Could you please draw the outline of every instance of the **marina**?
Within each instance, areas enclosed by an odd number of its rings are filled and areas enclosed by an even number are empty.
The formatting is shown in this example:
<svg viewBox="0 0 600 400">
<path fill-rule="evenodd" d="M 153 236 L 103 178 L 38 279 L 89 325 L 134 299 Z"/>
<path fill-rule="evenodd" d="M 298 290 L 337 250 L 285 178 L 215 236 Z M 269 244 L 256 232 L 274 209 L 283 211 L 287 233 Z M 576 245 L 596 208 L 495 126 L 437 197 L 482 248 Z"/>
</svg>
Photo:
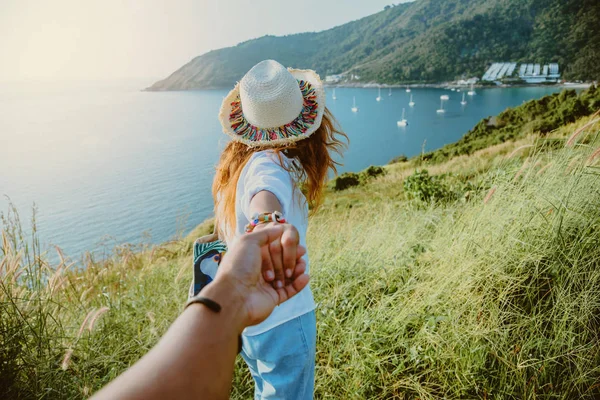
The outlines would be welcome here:
<svg viewBox="0 0 600 400">
<path fill-rule="evenodd" d="M 503 63 L 493 63 L 486 71 L 481 80 L 485 82 L 508 83 L 516 83 L 520 81 L 529 84 L 553 83 L 557 83 L 561 77 L 558 63 L 541 64 L 527 63 L 521 64 L 517 71 L 517 63 L 511 62 L 505 62 Z"/>
</svg>

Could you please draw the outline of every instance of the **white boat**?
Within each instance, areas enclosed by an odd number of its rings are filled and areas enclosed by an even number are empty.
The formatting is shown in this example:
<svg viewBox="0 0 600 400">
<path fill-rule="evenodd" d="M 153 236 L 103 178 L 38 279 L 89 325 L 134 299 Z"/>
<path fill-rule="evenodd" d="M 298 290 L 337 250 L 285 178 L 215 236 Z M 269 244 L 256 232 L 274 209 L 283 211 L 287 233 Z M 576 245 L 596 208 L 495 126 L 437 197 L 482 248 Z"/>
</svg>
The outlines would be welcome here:
<svg viewBox="0 0 600 400">
<path fill-rule="evenodd" d="M 414 107 L 415 103 L 413 100 L 413 96 L 411 92 L 411 94 L 409 104 L 410 107 Z"/>
<path fill-rule="evenodd" d="M 390 87 L 389 90 L 388 96 L 392 96 L 392 91 Z"/>
<path fill-rule="evenodd" d="M 382 98 L 381 97 L 381 91 L 379 86 L 378 91 L 378 98 L 377 96 L 376 101 L 380 102 Z"/>
<path fill-rule="evenodd" d="M 441 114 L 445 113 L 445 111 L 443 107 L 444 98 L 443 100 L 441 97 L 441 108 L 437 110 L 438 115 L 439 114 Z"/>
<path fill-rule="evenodd" d="M 335 100 L 337 99 L 335 92 L 335 87 L 333 90 L 332 99 Z"/>
<path fill-rule="evenodd" d="M 405 118 L 405 110 L 403 107 L 402 118 L 402 119 L 398 121 L 397 122 L 397 126 L 402 127 L 407 126 L 408 124 L 408 122 Z"/>
<path fill-rule="evenodd" d="M 358 112 L 359 109 L 358 108 L 356 105 L 355 97 L 353 97 L 353 108 L 352 106 L 351 111 L 355 113 Z"/>
<path fill-rule="evenodd" d="M 461 105 L 466 105 L 467 103 L 466 99 L 465 98 L 465 94 L 463 91 L 462 102 L 461 100 Z"/>
<path fill-rule="evenodd" d="M 444 101 L 445 101 L 449 100 L 449 96 L 447 95 L 444 95 L 440 96 L 440 99 Z"/>
<path fill-rule="evenodd" d="M 409 93 L 411 92 L 411 90 L 408 86 L 407 84 L 406 88 L 406 92 Z"/>
<path fill-rule="evenodd" d="M 451 91 L 456 91 L 456 89 L 455 88 L 451 88 Z"/>
<path fill-rule="evenodd" d="M 477 93 L 474 91 L 473 84 L 471 84 L 471 87 L 467 94 L 470 96 L 473 96 Z"/>
</svg>

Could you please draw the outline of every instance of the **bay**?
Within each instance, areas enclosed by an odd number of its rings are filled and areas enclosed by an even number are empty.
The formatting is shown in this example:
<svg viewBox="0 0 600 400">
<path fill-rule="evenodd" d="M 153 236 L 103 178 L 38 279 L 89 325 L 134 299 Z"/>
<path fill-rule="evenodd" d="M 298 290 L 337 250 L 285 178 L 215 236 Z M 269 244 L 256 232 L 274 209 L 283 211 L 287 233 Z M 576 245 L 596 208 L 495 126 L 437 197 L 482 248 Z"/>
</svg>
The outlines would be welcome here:
<svg viewBox="0 0 600 400">
<path fill-rule="evenodd" d="M 7 212 L 8 198 L 18 207 L 24 220 L 30 217 L 30 207 L 35 202 L 38 212 L 38 229 L 44 246 L 58 245 L 69 255 L 77 257 L 85 251 L 103 252 L 120 243 L 160 243 L 185 233 L 211 215 L 212 205 L 210 187 L 219 153 L 226 141 L 217 119 L 217 113 L 226 90 L 176 92 L 142 92 L 145 82 L 110 82 L 35 84 L 0 84 L 0 196 L 0 210 Z M 382 91 L 380 103 L 375 100 L 378 94 L 376 88 L 336 88 L 337 101 L 332 99 L 332 90 L 328 89 L 327 105 L 351 140 L 339 172 L 362 170 L 370 165 L 382 165 L 401 154 L 408 156 L 435 149 L 459 139 L 482 118 L 499 113 L 508 107 L 561 90 L 558 86 L 479 89 L 475 96 L 467 96 L 467 106 L 460 105 L 462 93 L 444 89 L 412 88 L 414 107 L 408 107 L 409 95 L 403 88 Z M 437 114 L 441 95 L 449 95 L 444 114 Z M 403 107 L 405 111 L 408 127 L 398 127 L 396 121 L 401 118 Z M 359 108 L 357 114 L 351 111 L 353 96 Z"/>
</svg>

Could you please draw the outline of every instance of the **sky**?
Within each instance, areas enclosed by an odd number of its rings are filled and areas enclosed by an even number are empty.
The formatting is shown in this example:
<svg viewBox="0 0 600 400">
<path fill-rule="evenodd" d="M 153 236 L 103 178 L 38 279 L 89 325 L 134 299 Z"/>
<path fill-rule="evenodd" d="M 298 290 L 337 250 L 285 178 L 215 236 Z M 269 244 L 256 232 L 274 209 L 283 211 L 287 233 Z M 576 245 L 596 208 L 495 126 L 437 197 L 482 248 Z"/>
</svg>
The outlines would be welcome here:
<svg viewBox="0 0 600 400">
<path fill-rule="evenodd" d="M 311 31 L 321 31 L 381 11 L 385 5 L 402 2 L 406 0 L 305 0 L 292 2 L 287 0 L 101 0 L 0 0 L 0 81 L 125 79 L 136 78 L 163 78 L 193 58 L 208 51 L 229 46 L 267 34 L 280 35 Z"/>
</svg>

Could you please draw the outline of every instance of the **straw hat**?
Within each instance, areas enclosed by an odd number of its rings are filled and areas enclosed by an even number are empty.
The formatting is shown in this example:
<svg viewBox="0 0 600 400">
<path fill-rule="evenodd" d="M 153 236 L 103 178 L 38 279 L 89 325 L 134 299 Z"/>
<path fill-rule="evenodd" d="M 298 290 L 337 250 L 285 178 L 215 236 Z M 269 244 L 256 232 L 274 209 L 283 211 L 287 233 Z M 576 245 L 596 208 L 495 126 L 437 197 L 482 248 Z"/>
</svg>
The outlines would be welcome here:
<svg viewBox="0 0 600 400">
<path fill-rule="evenodd" d="M 321 81 L 316 71 L 308 70 L 287 69 L 274 60 L 265 60 L 255 65 L 223 100 L 219 116 L 223 131 L 234 140 L 242 142 L 251 147 L 262 146 L 279 146 L 288 144 L 307 138 L 320 127 L 325 108 L 325 92 Z"/>
</svg>

